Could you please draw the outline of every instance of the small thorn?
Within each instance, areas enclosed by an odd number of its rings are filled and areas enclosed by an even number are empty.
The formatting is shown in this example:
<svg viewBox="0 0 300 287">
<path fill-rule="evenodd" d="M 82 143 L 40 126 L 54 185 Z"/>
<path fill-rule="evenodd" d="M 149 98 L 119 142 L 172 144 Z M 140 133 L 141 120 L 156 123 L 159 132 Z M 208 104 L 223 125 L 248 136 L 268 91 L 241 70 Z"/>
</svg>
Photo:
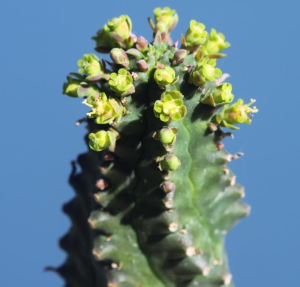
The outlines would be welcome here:
<svg viewBox="0 0 300 287">
<path fill-rule="evenodd" d="M 118 286 L 113 283 L 109 282 L 108 285 L 108 287 L 116 287 Z"/>
<path fill-rule="evenodd" d="M 87 122 L 87 118 L 83 118 L 78 120 L 75 122 L 75 125 L 78 126 L 84 122 Z"/>
<path fill-rule="evenodd" d="M 101 260 L 102 256 L 97 250 L 93 249 L 92 254 L 93 252 L 93 254 L 96 258 L 97 260 Z"/>
<path fill-rule="evenodd" d="M 219 139 L 221 140 L 227 137 L 232 137 L 230 138 L 234 139 L 234 135 L 230 132 L 223 133 L 223 132 L 219 135 Z"/>
<path fill-rule="evenodd" d="M 235 185 L 236 181 L 236 176 L 233 176 L 230 180 L 230 184 L 231 186 Z"/>
<path fill-rule="evenodd" d="M 102 174 L 106 174 L 106 173 L 108 169 L 104 167 L 101 167 L 100 165 L 100 170 Z"/>
<path fill-rule="evenodd" d="M 183 234 L 186 234 L 188 232 L 187 229 L 180 229 L 179 232 Z"/>
<path fill-rule="evenodd" d="M 217 150 L 221 150 L 224 149 L 224 144 L 220 142 L 218 142 L 217 144 L 217 148 L 216 146 Z"/>
<path fill-rule="evenodd" d="M 59 273 L 57 269 L 51 266 L 48 266 L 44 268 L 44 271 L 49 271 L 57 273 Z"/>
<path fill-rule="evenodd" d="M 195 247 L 192 246 L 187 248 L 185 254 L 186 252 L 186 255 L 190 257 L 196 254 Z"/>
<path fill-rule="evenodd" d="M 118 268 L 118 264 L 114 263 L 112 263 L 111 266 L 113 269 L 117 269 Z"/>
<path fill-rule="evenodd" d="M 98 189 L 103 190 L 106 188 L 107 188 L 108 184 L 107 183 L 104 179 L 101 179 L 97 181 L 95 185 Z"/>
<path fill-rule="evenodd" d="M 174 222 L 170 224 L 169 227 L 169 231 L 171 232 L 175 232 L 178 228 L 178 223 Z"/>
<path fill-rule="evenodd" d="M 222 167 L 222 171 L 223 171 L 225 175 L 228 175 L 230 171 L 229 170 L 225 165 Z"/>
<path fill-rule="evenodd" d="M 241 198 L 244 198 L 245 196 L 245 191 L 243 187 L 242 190 L 240 192 Z"/>
<path fill-rule="evenodd" d="M 215 259 L 213 262 L 214 265 L 218 265 L 219 264 L 219 260 Z"/>
<path fill-rule="evenodd" d="M 108 241 L 108 242 L 112 240 L 112 236 L 107 236 L 106 240 Z"/>
<path fill-rule="evenodd" d="M 96 228 L 96 223 L 93 219 L 89 218 L 88 221 L 89 225 L 90 223 L 91 228 Z"/>
<path fill-rule="evenodd" d="M 106 161 L 113 161 L 114 159 L 114 155 L 113 154 L 109 152 L 105 152 L 103 155 L 103 159 Z"/>
<path fill-rule="evenodd" d="M 236 153 L 236 154 L 232 156 L 232 159 L 237 159 L 245 154 L 241 152 L 240 152 Z"/>
<path fill-rule="evenodd" d="M 217 131 L 218 128 L 216 124 L 212 123 L 209 123 L 208 127 L 211 132 L 213 132 Z"/>
<path fill-rule="evenodd" d="M 195 252 L 197 254 L 203 254 L 203 250 L 201 249 L 196 249 Z"/>
<path fill-rule="evenodd" d="M 202 275 L 205 276 L 206 276 L 210 273 L 211 269 L 210 267 L 205 267 L 202 271 Z"/>
<path fill-rule="evenodd" d="M 231 283 L 232 279 L 232 274 L 228 274 L 222 279 L 224 279 L 224 283 L 225 285 L 229 285 Z"/>
<path fill-rule="evenodd" d="M 164 201 L 164 203 L 167 208 L 171 208 L 173 205 L 173 200 L 166 200 L 168 201 Z"/>
<path fill-rule="evenodd" d="M 94 195 L 94 199 L 97 200 L 95 201 L 99 203 L 101 199 L 101 194 L 99 193 L 95 193 Z"/>
</svg>

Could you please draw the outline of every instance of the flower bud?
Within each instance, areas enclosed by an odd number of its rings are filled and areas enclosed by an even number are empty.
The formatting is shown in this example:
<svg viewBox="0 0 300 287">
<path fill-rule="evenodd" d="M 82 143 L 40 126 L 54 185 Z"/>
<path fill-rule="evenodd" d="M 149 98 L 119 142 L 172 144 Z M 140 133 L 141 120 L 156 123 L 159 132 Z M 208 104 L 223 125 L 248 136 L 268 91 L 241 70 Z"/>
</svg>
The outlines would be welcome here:
<svg viewBox="0 0 300 287">
<path fill-rule="evenodd" d="M 223 83 L 217 87 L 210 93 L 204 97 L 201 101 L 203 103 L 214 107 L 217 106 L 231 103 L 233 101 L 234 97 L 235 96 L 231 93 L 232 91 L 232 85 L 229 83 Z"/>
<path fill-rule="evenodd" d="M 182 63 L 185 59 L 187 55 L 187 50 L 183 49 L 179 49 L 181 50 L 177 50 L 174 55 L 173 61 L 173 65 L 177 65 Z"/>
<path fill-rule="evenodd" d="M 78 97 L 78 90 L 80 86 L 81 81 L 76 79 L 71 78 L 73 77 L 68 76 L 67 78 L 67 82 L 64 83 L 63 88 L 63 94 L 70 95 L 68 96 L 74 97 Z"/>
<path fill-rule="evenodd" d="M 66 94 L 72 97 L 79 97 L 90 96 L 94 95 L 98 96 L 101 92 L 99 89 L 96 85 L 92 85 L 84 82 L 78 77 L 77 79 L 73 78 L 70 76 L 67 77 L 67 82 L 64 83 L 63 88 L 63 94 Z"/>
<path fill-rule="evenodd" d="M 258 111 L 257 107 L 250 108 L 250 104 L 251 105 L 256 101 L 252 99 L 251 99 L 250 103 L 244 105 L 242 99 L 238 99 L 237 102 L 232 105 L 233 106 L 228 107 L 228 105 L 224 106 L 221 112 L 222 113 L 220 113 L 216 115 L 216 122 L 222 126 L 224 126 L 233 129 L 240 129 L 237 127 L 233 125 L 235 124 L 243 123 L 250 124 L 251 122 L 251 118 L 247 115 L 251 114 L 259 112 Z"/>
<path fill-rule="evenodd" d="M 87 114 L 89 118 L 93 118 L 95 119 L 95 123 L 100 124 L 106 124 L 114 122 L 112 121 L 118 122 L 121 118 L 124 112 L 124 108 L 121 103 L 117 100 L 113 98 L 109 97 L 107 97 L 105 93 L 102 93 L 98 96 L 91 96 L 84 101 L 83 103 L 92 108 L 91 112 L 87 113 Z"/>
<path fill-rule="evenodd" d="M 178 130 L 175 128 L 163 127 L 163 128 L 154 134 L 154 138 L 158 140 L 164 145 L 170 145 L 174 144 L 174 143 L 176 139 L 176 135 Z"/>
<path fill-rule="evenodd" d="M 154 105 L 154 113 L 157 118 L 161 118 L 159 119 L 164 122 L 168 122 L 170 120 L 178 120 L 182 119 L 185 115 L 187 111 L 185 105 L 184 107 L 183 99 L 183 95 L 178 91 L 174 90 L 170 90 L 163 93 L 161 97 L 161 100 L 156 101 Z"/>
<path fill-rule="evenodd" d="M 176 80 L 175 76 L 175 72 L 171 67 L 167 66 L 163 68 L 157 68 L 154 74 L 154 78 L 158 85 L 161 86 L 166 86 L 171 84 Z"/>
<path fill-rule="evenodd" d="M 157 24 L 160 22 L 164 22 L 166 25 L 168 33 L 169 32 L 171 32 L 176 26 L 178 22 L 178 16 L 175 10 L 173 10 L 168 7 L 161 8 L 157 7 L 159 8 L 154 9 L 155 19 L 155 23 Z"/>
<path fill-rule="evenodd" d="M 197 64 L 192 71 L 189 78 L 189 82 L 199 87 L 205 83 L 206 82 L 210 81 L 214 81 L 214 80 L 222 75 L 222 71 L 218 68 L 215 68 L 216 64 L 216 60 L 205 57 L 199 62 Z"/>
<path fill-rule="evenodd" d="M 163 182 L 160 186 L 160 187 L 165 193 L 169 193 L 175 191 L 176 187 L 176 185 L 170 181 L 167 181 Z"/>
<path fill-rule="evenodd" d="M 205 30 L 205 25 L 201 23 L 196 22 L 195 20 L 191 20 L 190 23 L 189 29 L 187 31 L 185 35 L 185 45 L 187 48 L 191 48 L 196 47 L 200 45 L 204 44 L 207 38 L 207 33 Z"/>
<path fill-rule="evenodd" d="M 208 37 L 206 42 L 201 48 L 202 52 L 203 50 L 204 55 L 217 55 L 223 50 L 226 48 L 230 47 L 230 43 L 229 42 L 225 42 L 225 36 L 221 33 L 216 33 L 218 32 L 214 29 L 211 29 L 211 33 Z"/>
<path fill-rule="evenodd" d="M 148 71 L 149 68 L 147 62 L 144 60 L 140 60 L 136 62 L 136 64 L 139 70 L 144 71 L 142 72 Z"/>
<path fill-rule="evenodd" d="M 92 54 L 85 54 L 83 57 L 83 59 L 78 60 L 77 65 L 81 68 L 79 68 L 78 72 L 81 73 L 88 75 L 87 79 L 91 79 L 95 77 L 95 76 L 102 75 L 103 73 L 103 69 L 99 59 L 96 55 Z"/>
<path fill-rule="evenodd" d="M 102 130 L 95 133 L 90 133 L 88 137 L 90 141 L 89 140 L 89 144 L 90 148 L 96 151 L 101 151 L 107 148 L 108 148 L 112 151 L 114 150 L 116 141 L 117 134 L 115 132 L 111 131 L 106 131 Z"/>
<path fill-rule="evenodd" d="M 164 156 L 164 158 L 160 161 L 159 166 L 159 168 L 164 171 L 174 171 L 178 169 L 181 165 L 181 163 L 178 157 L 175 155 L 171 153 Z"/>
<path fill-rule="evenodd" d="M 128 67 L 129 65 L 129 61 L 128 57 L 126 53 L 123 49 L 117 48 L 113 48 L 110 53 L 110 56 L 114 63 L 121 65 L 125 67 Z"/>
<path fill-rule="evenodd" d="M 119 69 L 118 74 L 114 73 L 113 72 L 110 76 L 109 84 L 111 89 L 121 96 L 126 96 L 135 92 L 135 89 L 133 83 L 133 79 L 130 73 L 126 70 L 122 68 L 123 69 Z"/>
<path fill-rule="evenodd" d="M 97 50 L 103 52 L 108 52 L 112 48 L 116 47 L 129 48 L 134 44 L 135 39 L 131 32 L 132 26 L 131 19 L 126 15 L 122 15 L 118 18 L 114 18 L 110 20 L 105 24 L 103 28 L 97 32 L 97 36 L 93 37 L 97 44 Z"/>
<path fill-rule="evenodd" d="M 137 41 L 136 48 L 140 51 L 142 52 L 147 50 L 148 44 L 148 42 L 144 37 L 140 36 L 137 39 Z"/>
<path fill-rule="evenodd" d="M 137 59 L 139 59 L 143 58 L 143 54 L 138 50 L 134 48 L 132 48 L 126 51 L 127 54 L 132 56 Z"/>
</svg>

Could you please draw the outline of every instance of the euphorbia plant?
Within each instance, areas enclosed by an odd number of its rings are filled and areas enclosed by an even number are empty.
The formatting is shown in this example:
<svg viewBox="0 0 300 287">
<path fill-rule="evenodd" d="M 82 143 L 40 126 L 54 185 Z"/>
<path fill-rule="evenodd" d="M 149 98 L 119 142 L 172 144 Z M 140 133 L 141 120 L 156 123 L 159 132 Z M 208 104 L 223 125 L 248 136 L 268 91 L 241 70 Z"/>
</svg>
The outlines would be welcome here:
<svg viewBox="0 0 300 287">
<path fill-rule="evenodd" d="M 173 45 L 170 34 L 179 20 L 175 10 L 166 7 L 154 9 L 155 19 L 148 21 L 153 30 L 153 41 L 149 42 L 143 37 L 134 35 L 130 18 L 126 15 L 111 19 L 93 38 L 96 42 L 96 51 L 110 53 L 111 61 L 105 61 L 93 54 L 86 54 L 78 61 L 79 71 L 68 76 L 63 92 L 69 96 L 84 98 L 83 103 L 89 107 L 85 120 L 89 131 L 86 140 L 90 148 L 88 152 L 79 156 L 77 162 L 82 170 L 76 174 L 76 163 L 69 179 L 76 192 L 76 197 L 64 207 L 64 211 L 71 217 L 73 226 L 68 234 L 61 241 L 61 245 L 68 253 L 68 258 L 64 265 L 56 269 L 66 280 L 66 286 L 73 287 L 188 287 L 197 286 L 202 287 L 233 286 L 224 245 L 224 236 L 238 220 L 249 213 L 249 207 L 240 201 L 244 196 L 244 189 L 236 182 L 236 178 L 225 165 L 240 154 L 232 155 L 225 151 L 221 140 L 231 133 L 222 131 L 222 127 L 236 129 L 239 123 L 251 123 L 251 114 L 258 110 L 250 107 L 254 100 L 245 106 L 241 98 L 233 103 L 232 84 L 222 82 L 225 78 L 217 65 L 218 59 L 224 57 L 223 50 L 230 46 L 224 35 L 213 29 L 208 34 L 204 25 L 192 19 L 179 49 L 177 40 Z"/>
</svg>

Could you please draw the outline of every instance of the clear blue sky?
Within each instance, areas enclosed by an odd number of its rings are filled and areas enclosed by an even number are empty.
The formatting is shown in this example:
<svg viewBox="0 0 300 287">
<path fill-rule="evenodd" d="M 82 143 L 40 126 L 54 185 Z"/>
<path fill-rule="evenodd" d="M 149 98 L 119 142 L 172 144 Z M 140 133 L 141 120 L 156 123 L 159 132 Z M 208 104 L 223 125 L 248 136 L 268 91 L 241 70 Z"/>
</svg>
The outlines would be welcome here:
<svg viewBox="0 0 300 287">
<path fill-rule="evenodd" d="M 61 213 L 61 205 L 73 196 L 73 192 L 66 182 L 70 171 L 70 161 L 86 149 L 82 139 L 85 132 L 84 127 L 75 127 L 74 122 L 85 114 L 86 108 L 78 101 L 61 95 L 62 85 L 68 72 L 77 70 L 76 62 L 83 54 L 93 52 L 94 42 L 90 39 L 109 18 L 123 14 L 131 15 L 134 33 L 150 38 L 151 31 L 146 20 L 156 6 L 170 6 L 179 12 L 180 21 L 172 36 L 174 40 L 186 31 L 190 19 L 195 19 L 224 33 L 233 46 L 227 51 L 228 57 L 220 63 L 222 70 L 230 74 L 235 96 L 246 99 L 255 98 L 260 112 L 256 114 L 252 126 L 243 126 L 241 130 L 236 132 L 234 140 L 225 139 L 225 146 L 231 153 L 242 151 L 246 155 L 231 165 L 239 183 L 246 187 L 246 202 L 252 206 L 251 216 L 239 223 L 229 234 L 226 242 L 229 254 L 230 266 L 237 287 L 299 287 L 299 265 L 300 249 L 299 212 L 300 193 L 299 182 L 299 115 L 300 97 L 299 92 L 300 2 L 295 0 L 277 1 L 266 0 L 262 1 L 129 1 L 11 0 L 1 2 L 0 29 L 1 33 L 0 64 L 1 100 L 0 111 L 2 130 L 0 171 L 1 179 L 0 221 L 1 231 L 0 258 L 0 287 L 54 287 L 63 286 L 63 281 L 54 274 L 42 272 L 45 265 L 58 266 L 66 256 L 58 247 L 57 241 L 69 229 L 69 220 Z"/>
</svg>

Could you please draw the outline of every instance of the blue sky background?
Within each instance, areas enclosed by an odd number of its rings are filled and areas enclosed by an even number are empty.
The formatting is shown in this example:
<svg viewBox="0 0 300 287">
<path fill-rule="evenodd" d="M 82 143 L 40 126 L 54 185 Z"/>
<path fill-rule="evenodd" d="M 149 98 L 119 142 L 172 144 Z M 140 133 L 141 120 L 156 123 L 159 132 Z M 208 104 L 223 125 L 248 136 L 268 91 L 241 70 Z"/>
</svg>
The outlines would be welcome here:
<svg viewBox="0 0 300 287">
<path fill-rule="evenodd" d="M 61 211 L 61 205 L 73 196 L 73 190 L 68 186 L 67 179 L 71 169 L 70 162 L 87 149 L 82 139 L 85 132 L 84 127 L 75 127 L 74 123 L 86 113 L 86 108 L 77 100 L 61 95 L 62 85 L 68 73 L 77 69 L 76 62 L 84 54 L 93 52 L 94 42 L 90 39 L 108 19 L 123 14 L 129 14 L 133 22 L 133 32 L 151 39 L 151 31 L 146 20 L 156 6 L 170 6 L 178 11 L 180 20 L 172 39 L 177 39 L 186 31 L 190 18 L 203 22 L 209 30 L 213 27 L 225 34 L 232 47 L 227 50 L 228 57 L 220 62 L 221 69 L 230 74 L 235 96 L 246 99 L 256 98 L 259 111 L 251 126 L 244 126 L 235 133 L 235 140 L 225 139 L 225 147 L 231 152 L 244 152 L 245 156 L 230 165 L 237 176 L 237 181 L 246 187 L 246 202 L 252 206 L 251 216 L 240 223 L 228 234 L 226 243 L 228 250 L 231 270 L 237 287 L 299 286 L 299 268 L 300 246 L 299 215 L 300 189 L 299 184 L 299 111 L 300 97 L 299 92 L 300 2 L 295 0 L 277 1 L 156 1 L 110 1 L 12 0 L 1 2 L 0 33 L 1 37 L 0 60 L 1 97 L 0 114 L 2 127 L 0 172 L 1 184 L 0 217 L 1 234 L 0 255 L 0 286 L 7 287 L 63 286 L 63 281 L 52 273 L 44 273 L 43 268 L 47 265 L 59 265 L 66 256 L 58 247 L 57 241 L 69 229 L 69 220 Z"/>
</svg>

